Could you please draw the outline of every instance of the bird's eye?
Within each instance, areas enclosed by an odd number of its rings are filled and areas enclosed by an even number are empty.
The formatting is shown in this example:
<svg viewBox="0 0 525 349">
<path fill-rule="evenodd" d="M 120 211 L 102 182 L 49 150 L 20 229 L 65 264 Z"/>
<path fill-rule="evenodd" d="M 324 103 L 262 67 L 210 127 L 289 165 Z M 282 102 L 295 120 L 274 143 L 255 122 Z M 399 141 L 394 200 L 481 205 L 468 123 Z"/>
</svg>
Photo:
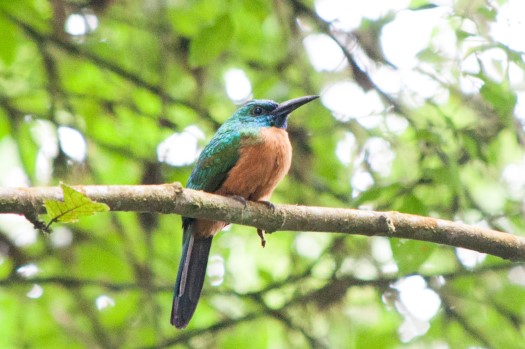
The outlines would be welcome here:
<svg viewBox="0 0 525 349">
<path fill-rule="evenodd" d="M 255 107 L 253 110 L 253 115 L 261 115 L 263 113 L 263 109 L 260 107 Z"/>
</svg>

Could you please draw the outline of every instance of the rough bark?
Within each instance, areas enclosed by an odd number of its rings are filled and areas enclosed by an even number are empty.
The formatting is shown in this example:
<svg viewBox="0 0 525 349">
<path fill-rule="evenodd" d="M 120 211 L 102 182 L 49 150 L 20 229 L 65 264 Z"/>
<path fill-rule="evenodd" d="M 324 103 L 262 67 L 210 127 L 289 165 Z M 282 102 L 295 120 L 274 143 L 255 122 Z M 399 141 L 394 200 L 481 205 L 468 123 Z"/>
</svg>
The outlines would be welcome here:
<svg viewBox="0 0 525 349">
<path fill-rule="evenodd" d="M 112 186 L 73 186 L 95 201 L 105 203 L 114 211 L 152 212 L 177 214 L 190 217 L 225 221 L 255 227 L 268 232 L 281 231 L 300 231 L 325 232 L 412 239 L 465 248 L 516 261 L 525 261 L 525 238 L 498 231 L 435 218 L 418 216 L 396 212 L 380 212 L 349 209 L 276 204 L 273 210 L 269 205 L 253 202 L 243 203 L 236 199 L 183 188 L 180 183 L 158 185 Z M 44 200 L 49 199 L 62 200 L 62 191 L 60 187 L 34 187 L 30 188 L 0 188 L 0 213 L 15 213 L 33 217 L 37 214 L 45 213 Z"/>
</svg>

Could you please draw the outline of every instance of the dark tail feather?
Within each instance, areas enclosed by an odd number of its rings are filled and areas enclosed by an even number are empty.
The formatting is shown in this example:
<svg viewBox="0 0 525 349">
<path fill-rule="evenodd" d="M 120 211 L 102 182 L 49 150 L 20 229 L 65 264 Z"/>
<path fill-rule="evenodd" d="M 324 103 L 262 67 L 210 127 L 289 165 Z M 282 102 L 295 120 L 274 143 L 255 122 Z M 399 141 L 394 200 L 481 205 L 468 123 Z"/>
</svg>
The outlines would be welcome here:
<svg viewBox="0 0 525 349">
<path fill-rule="evenodd" d="M 182 254 L 175 286 L 171 317 L 171 324 L 178 328 L 185 328 L 189 322 L 195 310 L 200 296 L 204 281 L 210 248 L 212 241 L 212 237 L 202 239 L 196 238 L 188 232 L 189 237 L 184 241 Z"/>
</svg>

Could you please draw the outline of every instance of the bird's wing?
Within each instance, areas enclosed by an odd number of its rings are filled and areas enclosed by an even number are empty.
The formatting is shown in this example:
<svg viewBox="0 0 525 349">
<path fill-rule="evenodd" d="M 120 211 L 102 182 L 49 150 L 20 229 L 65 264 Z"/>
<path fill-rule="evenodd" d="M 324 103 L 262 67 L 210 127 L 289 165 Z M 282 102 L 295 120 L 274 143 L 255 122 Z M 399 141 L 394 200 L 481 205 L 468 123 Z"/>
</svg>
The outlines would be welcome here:
<svg viewBox="0 0 525 349">
<path fill-rule="evenodd" d="M 239 152 L 241 136 L 239 132 L 230 132 L 219 129 L 219 130 L 206 147 L 202 151 L 189 179 L 187 187 L 193 189 L 202 190 L 208 192 L 213 192 L 217 190 L 226 178 L 229 171 L 236 163 L 239 158 Z"/>
<path fill-rule="evenodd" d="M 239 151 L 241 139 L 240 132 L 233 130 L 225 123 L 217 132 L 210 142 L 207 144 L 201 153 L 194 167 L 187 184 L 187 188 L 206 191 L 204 192 L 214 192 L 219 188 L 226 178 L 231 168 L 234 167 L 239 157 Z M 182 217 L 183 229 L 183 241 L 187 241 L 189 237 L 188 228 L 193 218 Z"/>
</svg>

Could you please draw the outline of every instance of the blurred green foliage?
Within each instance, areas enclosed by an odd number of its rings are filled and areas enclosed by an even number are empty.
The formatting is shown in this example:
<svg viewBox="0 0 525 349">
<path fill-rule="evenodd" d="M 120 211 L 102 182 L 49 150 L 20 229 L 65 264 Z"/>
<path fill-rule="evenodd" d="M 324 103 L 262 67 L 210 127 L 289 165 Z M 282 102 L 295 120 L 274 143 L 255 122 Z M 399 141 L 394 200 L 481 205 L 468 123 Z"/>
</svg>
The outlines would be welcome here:
<svg viewBox="0 0 525 349">
<path fill-rule="evenodd" d="M 396 73 L 403 70 L 388 62 L 380 47 L 382 29 L 399 14 L 388 10 L 379 19 L 365 19 L 354 29 L 341 29 L 318 15 L 313 1 L 207 0 L 192 1 L 26 0 L 0 2 L 0 181 L 1 185 L 124 184 L 187 182 L 192 163 L 170 166 L 158 152 L 158 146 L 173 134 L 188 136 L 202 147 L 216 129 L 236 108 L 226 92 L 225 74 L 233 68 L 242 70 L 251 84 L 253 97 L 281 101 L 303 95 L 327 93 L 329 84 L 351 81 L 378 97 L 383 109 L 361 118 L 329 111 L 327 100 L 310 104 L 294 114 L 288 126 L 295 154 L 290 174 L 279 186 L 271 201 L 294 204 L 391 210 L 480 224 L 515 234 L 524 234 L 525 131 L 519 97 L 524 85 L 515 83 L 524 73 L 523 53 L 493 38 L 491 30 L 505 1 L 489 5 L 483 1 L 458 1 L 442 20 L 454 38 L 458 54 L 450 58 L 435 42 L 442 27 L 432 31 L 427 46 L 417 54 L 415 71 L 435 85 L 431 95 L 405 88 L 393 93 L 374 82 L 374 70 L 385 67 Z M 180 332 L 169 325 L 171 298 L 181 247 L 180 217 L 172 215 L 101 213 L 67 226 L 56 225 L 51 236 L 40 236 L 20 218 L 0 216 L 0 348 L 47 347 L 151 348 L 156 347 L 253 348 L 438 348 L 525 348 L 525 268 L 500 259 L 422 242 L 308 233 L 277 233 L 268 237 L 267 248 L 261 249 L 254 229 L 236 225 L 216 237 L 211 256 L 220 273 L 209 276 L 196 314 L 188 329 Z M 340 66 L 331 70 L 314 68 L 302 42 L 310 34 L 329 34 L 345 53 Z M 428 1 L 416 0 L 405 13 L 436 10 L 439 6 Z M 65 30 L 73 15 L 84 21 L 84 31 L 76 36 Z M 63 135 L 65 128 L 79 132 L 82 142 L 71 145 Z M 475 73 L 462 68 L 466 59 L 476 59 L 481 68 Z M 468 93 L 459 82 L 470 77 L 478 87 Z M 174 153 L 192 153 L 190 143 L 177 143 Z M 497 49 L 501 57 L 485 59 L 488 51 Z M 344 99 L 358 104 L 360 98 L 348 94 Z M 399 49 L 411 37 L 399 37 Z M 193 135 L 196 126 L 205 136 Z M 426 306 L 438 309 L 421 314 Z"/>
</svg>

